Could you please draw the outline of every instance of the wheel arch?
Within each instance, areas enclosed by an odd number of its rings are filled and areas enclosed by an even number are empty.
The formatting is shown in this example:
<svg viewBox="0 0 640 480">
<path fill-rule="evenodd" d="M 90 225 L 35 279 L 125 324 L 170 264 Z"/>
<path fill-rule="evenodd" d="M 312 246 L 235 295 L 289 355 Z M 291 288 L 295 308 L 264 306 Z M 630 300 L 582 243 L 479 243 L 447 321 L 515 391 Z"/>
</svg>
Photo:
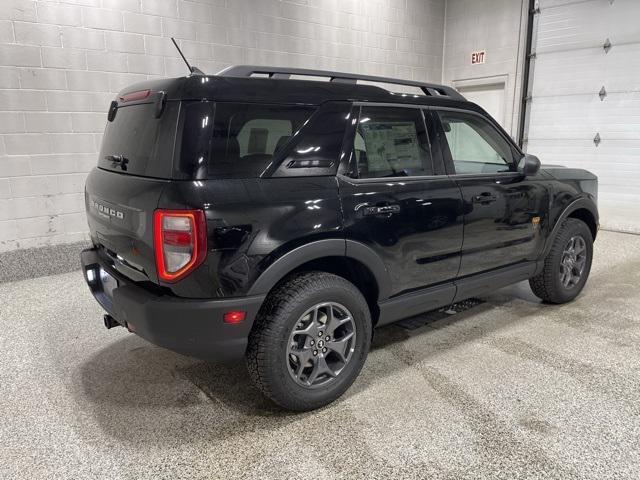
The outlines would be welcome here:
<svg viewBox="0 0 640 480">
<path fill-rule="evenodd" d="M 566 218 L 575 218 L 580 220 L 584 222 L 589 228 L 592 234 L 593 241 L 596 238 L 598 230 L 598 224 L 596 218 L 592 212 L 588 208 L 580 207 L 570 212 Z"/>
<path fill-rule="evenodd" d="M 293 273 L 314 270 L 322 271 L 341 276 L 355 285 L 361 292 L 368 302 L 375 325 L 379 314 L 378 302 L 389 297 L 391 286 L 388 273 L 381 258 L 369 247 L 360 242 L 341 239 L 326 239 L 312 242 L 296 248 L 281 256 L 268 267 L 258 278 L 246 295 L 267 294 L 283 280 Z"/>
<path fill-rule="evenodd" d="M 558 217 L 547 240 L 544 251 L 544 257 L 548 254 L 550 249 L 563 221 L 568 218 L 575 218 L 584 222 L 588 227 L 592 234 L 593 240 L 596 238 L 599 226 L 599 219 L 597 207 L 594 201 L 586 197 L 582 197 L 571 202 L 562 212 Z"/>
</svg>

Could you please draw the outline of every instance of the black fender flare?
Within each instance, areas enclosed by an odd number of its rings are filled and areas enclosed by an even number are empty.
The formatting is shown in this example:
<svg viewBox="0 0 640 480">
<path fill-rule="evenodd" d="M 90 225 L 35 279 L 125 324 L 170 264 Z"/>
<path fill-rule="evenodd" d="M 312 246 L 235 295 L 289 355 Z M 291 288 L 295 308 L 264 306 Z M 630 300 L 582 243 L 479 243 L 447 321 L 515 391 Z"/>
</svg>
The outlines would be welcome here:
<svg viewBox="0 0 640 480">
<path fill-rule="evenodd" d="M 574 212 L 579 209 L 586 209 L 591 213 L 596 223 L 596 229 L 599 224 L 599 216 L 596 203 L 590 197 L 582 197 L 573 201 L 568 205 L 565 208 L 560 215 L 559 215 L 551 232 L 547 238 L 542 258 L 545 258 L 549 252 L 553 244 L 553 242 L 558 232 L 563 221 L 567 218 Z"/>
<path fill-rule="evenodd" d="M 267 294 L 281 279 L 294 269 L 307 262 L 325 257 L 346 257 L 360 262 L 370 270 L 377 282 L 379 291 L 379 301 L 388 297 L 391 285 L 388 273 L 383 261 L 371 248 L 360 242 L 342 239 L 324 239 L 308 243 L 291 250 L 274 261 L 257 279 L 247 293 L 247 296 Z"/>
<path fill-rule="evenodd" d="M 370 270 L 376 280 L 378 287 L 378 301 L 386 300 L 391 294 L 391 279 L 385 264 L 378 254 L 370 247 L 363 243 L 356 241 L 347 239 L 345 252 L 346 256 L 360 262 Z"/>
</svg>

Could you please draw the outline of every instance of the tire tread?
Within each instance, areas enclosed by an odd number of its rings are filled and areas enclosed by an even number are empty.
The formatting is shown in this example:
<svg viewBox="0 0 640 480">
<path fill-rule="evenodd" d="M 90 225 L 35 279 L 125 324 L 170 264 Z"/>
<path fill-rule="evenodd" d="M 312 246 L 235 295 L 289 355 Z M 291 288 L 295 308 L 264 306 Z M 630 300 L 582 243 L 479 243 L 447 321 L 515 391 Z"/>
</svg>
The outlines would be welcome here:
<svg viewBox="0 0 640 480">
<path fill-rule="evenodd" d="M 558 290 L 558 283 L 555 277 L 554 267 L 558 256 L 561 255 L 566 241 L 566 232 L 581 229 L 583 226 L 588 228 L 585 223 L 580 220 L 573 218 L 566 218 L 562 223 L 553 241 L 552 247 L 544 260 L 544 265 L 541 273 L 529 279 L 530 287 L 535 295 L 545 302 L 558 304 L 567 302 L 563 299 Z M 590 231 L 588 240 L 591 240 Z"/>
<path fill-rule="evenodd" d="M 288 317 L 304 298 L 306 293 L 312 290 L 335 287 L 338 282 L 341 287 L 352 290 L 355 296 L 366 306 L 366 302 L 355 286 L 342 277 L 324 272 L 315 271 L 300 273 L 292 276 L 276 287 L 267 297 L 256 318 L 249 340 L 246 356 L 246 363 L 249 376 L 253 383 L 264 395 L 283 407 L 295 410 L 308 410 L 317 406 L 312 403 L 306 402 L 291 398 L 284 399 L 273 388 L 273 384 L 268 380 L 269 374 L 278 366 L 273 364 L 273 355 L 269 355 L 272 351 L 274 345 L 282 334 L 283 324 L 280 320 Z"/>
</svg>

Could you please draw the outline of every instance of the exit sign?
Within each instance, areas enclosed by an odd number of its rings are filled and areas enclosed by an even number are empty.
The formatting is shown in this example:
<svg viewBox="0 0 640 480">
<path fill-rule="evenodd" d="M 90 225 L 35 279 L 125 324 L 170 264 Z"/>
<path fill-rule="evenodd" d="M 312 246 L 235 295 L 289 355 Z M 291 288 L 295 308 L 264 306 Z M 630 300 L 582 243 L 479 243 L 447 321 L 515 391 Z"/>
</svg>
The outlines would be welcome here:
<svg viewBox="0 0 640 480">
<path fill-rule="evenodd" d="M 486 51 L 482 50 L 480 51 L 476 51 L 471 53 L 471 63 L 472 65 L 479 64 L 483 64 L 485 63 L 486 55 Z"/>
</svg>

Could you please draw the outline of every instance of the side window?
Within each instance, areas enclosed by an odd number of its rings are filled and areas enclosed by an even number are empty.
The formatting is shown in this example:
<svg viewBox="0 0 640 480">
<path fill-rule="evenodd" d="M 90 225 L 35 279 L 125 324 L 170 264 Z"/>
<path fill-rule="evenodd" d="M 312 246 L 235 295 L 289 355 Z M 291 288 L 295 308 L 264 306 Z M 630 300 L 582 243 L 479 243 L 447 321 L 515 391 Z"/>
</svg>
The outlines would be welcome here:
<svg viewBox="0 0 640 480">
<path fill-rule="evenodd" d="M 354 140 L 354 153 L 360 178 L 372 178 L 416 176 L 433 175 L 433 168 L 428 141 L 422 113 L 419 109 L 411 108 L 385 107 L 362 107 Z"/>
<path fill-rule="evenodd" d="M 443 127 L 455 170 L 457 174 L 495 173 L 512 171 L 514 167 L 514 157 L 512 148 L 509 144 L 488 121 L 478 116 L 459 112 L 442 112 L 438 112 Z"/>
<path fill-rule="evenodd" d="M 287 143 L 292 136 L 314 112 L 315 108 L 294 106 L 254 104 L 218 103 L 216 106 L 211 154 L 208 166 L 209 178 L 250 178 L 259 176 L 268 166 L 274 154 Z"/>
<path fill-rule="evenodd" d="M 249 155 L 267 155 L 272 156 L 278 143 L 283 136 L 288 138 L 292 136 L 294 127 L 292 119 L 266 118 L 256 118 L 248 121 L 242 125 L 237 135 L 240 151 L 240 157 L 243 158 Z"/>
</svg>

